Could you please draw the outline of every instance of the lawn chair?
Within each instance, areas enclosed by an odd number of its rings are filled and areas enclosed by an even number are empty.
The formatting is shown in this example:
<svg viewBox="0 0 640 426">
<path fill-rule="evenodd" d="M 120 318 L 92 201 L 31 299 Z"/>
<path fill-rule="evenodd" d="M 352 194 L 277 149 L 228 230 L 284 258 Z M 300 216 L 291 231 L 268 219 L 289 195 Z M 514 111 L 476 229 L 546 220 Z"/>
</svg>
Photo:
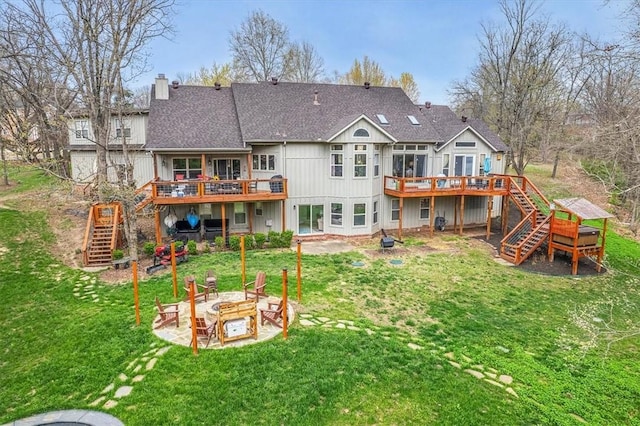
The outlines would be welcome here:
<svg viewBox="0 0 640 426">
<path fill-rule="evenodd" d="M 198 284 L 195 281 L 195 276 L 186 276 L 184 279 L 184 287 L 186 294 L 184 299 L 185 301 L 189 300 L 190 294 L 190 282 L 193 281 L 195 286 L 195 296 L 194 298 L 196 301 L 203 298 L 206 303 L 208 301 L 209 289 L 207 286 Z"/>
<path fill-rule="evenodd" d="M 205 318 L 199 317 L 195 317 L 196 329 L 196 338 L 206 338 L 207 340 L 205 348 L 208 346 L 212 338 L 217 337 L 217 320 L 212 323 L 211 325 L 207 325 Z M 193 339 L 190 344 L 190 346 L 193 346 Z"/>
<path fill-rule="evenodd" d="M 268 303 L 268 309 L 260 309 L 261 317 L 261 325 L 265 326 L 264 325 L 266 321 L 276 326 L 277 327 L 282 328 L 283 312 L 284 305 L 282 300 L 279 301 L 281 302 L 277 303 L 272 302 Z"/>
<path fill-rule="evenodd" d="M 204 286 L 206 287 L 209 292 L 215 292 L 217 298 L 219 296 L 217 282 L 217 278 L 213 270 L 208 270 L 205 276 L 205 282 Z"/>
<path fill-rule="evenodd" d="M 178 303 L 170 304 L 161 304 L 159 298 L 156 296 L 155 300 L 158 313 L 161 317 L 154 323 L 158 324 L 153 328 L 157 329 L 174 322 L 176 323 L 176 327 L 179 327 L 179 312 Z"/>
<path fill-rule="evenodd" d="M 265 293 L 266 281 L 266 273 L 262 271 L 258 271 L 255 281 L 249 282 L 243 285 L 245 294 L 245 300 L 249 300 L 249 297 L 254 297 L 258 303 L 260 296 L 267 297 L 269 296 Z"/>
</svg>

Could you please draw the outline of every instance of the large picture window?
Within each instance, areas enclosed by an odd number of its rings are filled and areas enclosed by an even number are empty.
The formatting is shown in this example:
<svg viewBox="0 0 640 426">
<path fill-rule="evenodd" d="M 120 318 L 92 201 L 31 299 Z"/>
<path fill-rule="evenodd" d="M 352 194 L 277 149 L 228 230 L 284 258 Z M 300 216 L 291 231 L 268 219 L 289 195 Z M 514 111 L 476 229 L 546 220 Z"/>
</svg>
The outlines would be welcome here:
<svg viewBox="0 0 640 426">
<path fill-rule="evenodd" d="M 397 177 L 404 177 L 408 178 L 415 177 L 427 177 L 427 155 L 426 153 L 427 147 L 423 145 L 401 145 L 394 147 L 394 154 L 392 155 L 393 175 Z M 398 151 L 404 151 L 403 153 L 399 153 Z"/>
<path fill-rule="evenodd" d="M 344 149 L 344 145 L 332 145 L 331 148 L 330 160 L 331 172 L 331 177 L 343 177 L 343 165 L 344 155 L 343 153 Z"/>
</svg>

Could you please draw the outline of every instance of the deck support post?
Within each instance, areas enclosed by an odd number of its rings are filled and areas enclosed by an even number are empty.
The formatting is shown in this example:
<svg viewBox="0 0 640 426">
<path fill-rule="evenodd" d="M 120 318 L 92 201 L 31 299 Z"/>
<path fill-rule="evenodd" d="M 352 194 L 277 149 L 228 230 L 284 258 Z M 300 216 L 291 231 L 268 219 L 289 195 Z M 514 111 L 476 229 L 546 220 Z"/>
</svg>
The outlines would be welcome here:
<svg viewBox="0 0 640 426">
<path fill-rule="evenodd" d="M 433 196 L 431 197 L 430 198 L 430 237 L 433 237 L 434 234 L 435 218 L 434 214 L 435 210 L 435 197 Z"/>
</svg>

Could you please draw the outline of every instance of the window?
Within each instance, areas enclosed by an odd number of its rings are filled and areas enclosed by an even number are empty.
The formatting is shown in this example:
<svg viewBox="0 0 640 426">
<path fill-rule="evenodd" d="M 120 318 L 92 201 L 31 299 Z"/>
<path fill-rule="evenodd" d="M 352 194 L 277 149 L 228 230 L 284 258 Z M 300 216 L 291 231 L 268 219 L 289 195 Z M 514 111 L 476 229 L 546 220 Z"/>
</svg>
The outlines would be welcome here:
<svg viewBox="0 0 640 426">
<path fill-rule="evenodd" d="M 423 177 L 427 176 L 427 155 L 423 153 L 420 154 L 408 152 L 404 154 L 393 154 L 392 159 L 394 176 L 399 177 Z"/>
<path fill-rule="evenodd" d="M 360 128 L 356 130 L 353 135 L 355 137 L 370 137 L 370 136 L 369 132 L 365 129 L 364 128 Z"/>
<path fill-rule="evenodd" d="M 252 157 L 252 170 L 271 171 L 275 171 L 275 155 L 269 154 L 270 155 L 264 154 L 259 155 L 255 154 Z"/>
<path fill-rule="evenodd" d="M 364 203 L 355 203 L 354 206 L 353 222 L 353 226 L 365 226 L 366 222 L 366 204 Z"/>
<path fill-rule="evenodd" d="M 342 203 L 331 203 L 331 225 L 336 226 L 342 226 L 342 216 L 343 212 Z"/>
<path fill-rule="evenodd" d="M 399 199 L 392 199 L 391 202 L 391 220 L 396 221 L 398 221 L 400 217 L 400 203 Z"/>
<path fill-rule="evenodd" d="M 243 203 L 234 203 L 234 223 L 237 224 L 245 224 L 246 222 L 245 204 Z"/>
<path fill-rule="evenodd" d="M 354 177 L 366 177 L 367 173 L 367 153 L 366 155 L 367 145 L 354 145 Z"/>
<path fill-rule="evenodd" d="M 449 176 L 450 158 L 450 154 L 444 154 L 443 157 L 442 170 L 442 174 L 446 175 L 444 176 Z"/>
<path fill-rule="evenodd" d="M 75 122 L 75 135 L 76 139 L 88 139 L 88 121 L 86 120 L 79 120 Z"/>
<path fill-rule="evenodd" d="M 375 154 L 374 152 L 373 162 L 374 172 L 374 176 L 379 176 L 379 171 L 380 167 L 379 162 L 380 164 L 380 155 L 377 151 Z"/>
<path fill-rule="evenodd" d="M 124 119 L 121 122 L 120 118 L 115 120 L 116 136 L 118 138 L 122 138 L 124 131 L 124 137 L 126 138 L 130 138 L 131 136 L 131 125 L 130 120 Z"/>
<path fill-rule="evenodd" d="M 479 164 L 480 170 L 479 169 L 480 173 L 481 176 L 485 175 L 484 168 L 486 156 L 486 154 L 480 154 L 480 160 Z"/>
<path fill-rule="evenodd" d="M 456 147 L 461 148 L 475 148 L 476 146 L 476 142 L 474 141 L 456 141 L 455 144 Z"/>
<path fill-rule="evenodd" d="M 411 115 L 408 115 L 407 117 L 411 124 L 414 125 L 420 125 L 419 121 L 417 120 L 415 116 Z"/>
<path fill-rule="evenodd" d="M 420 199 L 420 205 L 419 218 L 422 219 L 428 220 L 429 219 L 430 209 L 429 199 L 425 198 L 421 198 L 423 199 Z"/>
<path fill-rule="evenodd" d="M 263 214 L 263 206 L 262 202 L 257 202 L 255 205 L 255 215 L 258 216 L 262 216 Z"/>
<path fill-rule="evenodd" d="M 372 222 L 373 224 L 377 224 L 378 222 L 378 201 L 376 200 L 377 201 L 373 201 L 373 209 Z"/>
<path fill-rule="evenodd" d="M 190 179 L 197 179 L 199 175 L 203 175 L 202 171 L 201 158 L 197 157 L 198 158 L 174 158 L 172 161 L 173 168 L 173 172 L 175 180 Z M 183 179 L 179 179 L 180 176 Z"/>
<path fill-rule="evenodd" d="M 381 124 L 385 125 L 389 124 L 389 122 L 385 116 L 384 114 L 376 114 L 376 116 L 378 120 Z"/>
<path fill-rule="evenodd" d="M 331 177 L 343 177 L 343 153 L 344 145 L 331 145 L 330 163 L 331 169 Z"/>
</svg>

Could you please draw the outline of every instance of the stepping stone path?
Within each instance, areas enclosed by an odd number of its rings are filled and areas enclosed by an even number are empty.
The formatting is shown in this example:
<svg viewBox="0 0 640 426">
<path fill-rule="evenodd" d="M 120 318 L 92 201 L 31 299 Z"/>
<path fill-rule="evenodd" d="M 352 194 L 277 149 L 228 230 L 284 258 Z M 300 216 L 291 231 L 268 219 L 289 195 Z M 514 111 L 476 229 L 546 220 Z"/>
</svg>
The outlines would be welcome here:
<svg viewBox="0 0 640 426">
<path fill-rule="evenodd" d="M 109 300 L 105 297 L 101 298 L 97 291 L 105 287 L 97 284 L 97 277 L 89 275 L 84 275 L 79 278 L 78 282 L 74 285 L 73 292 L 74 296 L 82 300 L 94 303 L 109 303 Z"/>
<path fill-rule="evenodd" d="M 109 384 L 102 390 L 98 396 L 89 403 L 89 407 L 96 407 L 101 405 L 105 409 L 111 409 L 118 405 L 119 400 L 131 394 L 135 387 L 135 384 L 143 381 L 145 374 L 138 374 L 130 378 L 129 375 L 134 374 L 142 370 L 146 372 L 151 371 L 154 367 L 159 358 L 170 350 L 171 346 L 157 347 L 156 343 L 152 343 L 149 350 L 140 356 L 130 361 L 124 370 L 125 372 L 120 373 L 113 382 Z M 88 400 L 95 396 L 89 393 L 84 400 Z"/>
<path fill-rule="evenodd" d="M 485 367 L 479 364 L 474 364 L 472 358 L 460 353 L 458 357 L 452 352 L 446 352 L 446 348 L 441 346 L 437 347 L 434 342 L 419 342 L 411 341 L 407 343 L 407 347 L 413 350 L 424 350 L 426 346 L 431 347 L 430 352 L 435 355 L 439 356 L 454 368 L 459 369 L 481 381 L 492 385 L 503 390 L 510 395 L 516 398 L 520 398 L 513 388 L 514 379 L 509 375 L 505 374 L 501 374 L 495 369 Z M 355 323 L 349 320 L 334 320 L 324 317 L 317 317 L 308 313 L 301 313 L 299 322 L 301 326 L 307 327 L 320 326 L 318 327 L 346 330 L 359 331 L 363 330 L 370 336 L 376 334 L 378 330 L 373 330 L 369 328 L 363 329 L 354 325 Z M 499 345 L 496 349 L 503 353 L 507 353 L 511 350 Z M 382 338 L 389 339 L 389 331 L 380 332 Z"/>
</svg>

